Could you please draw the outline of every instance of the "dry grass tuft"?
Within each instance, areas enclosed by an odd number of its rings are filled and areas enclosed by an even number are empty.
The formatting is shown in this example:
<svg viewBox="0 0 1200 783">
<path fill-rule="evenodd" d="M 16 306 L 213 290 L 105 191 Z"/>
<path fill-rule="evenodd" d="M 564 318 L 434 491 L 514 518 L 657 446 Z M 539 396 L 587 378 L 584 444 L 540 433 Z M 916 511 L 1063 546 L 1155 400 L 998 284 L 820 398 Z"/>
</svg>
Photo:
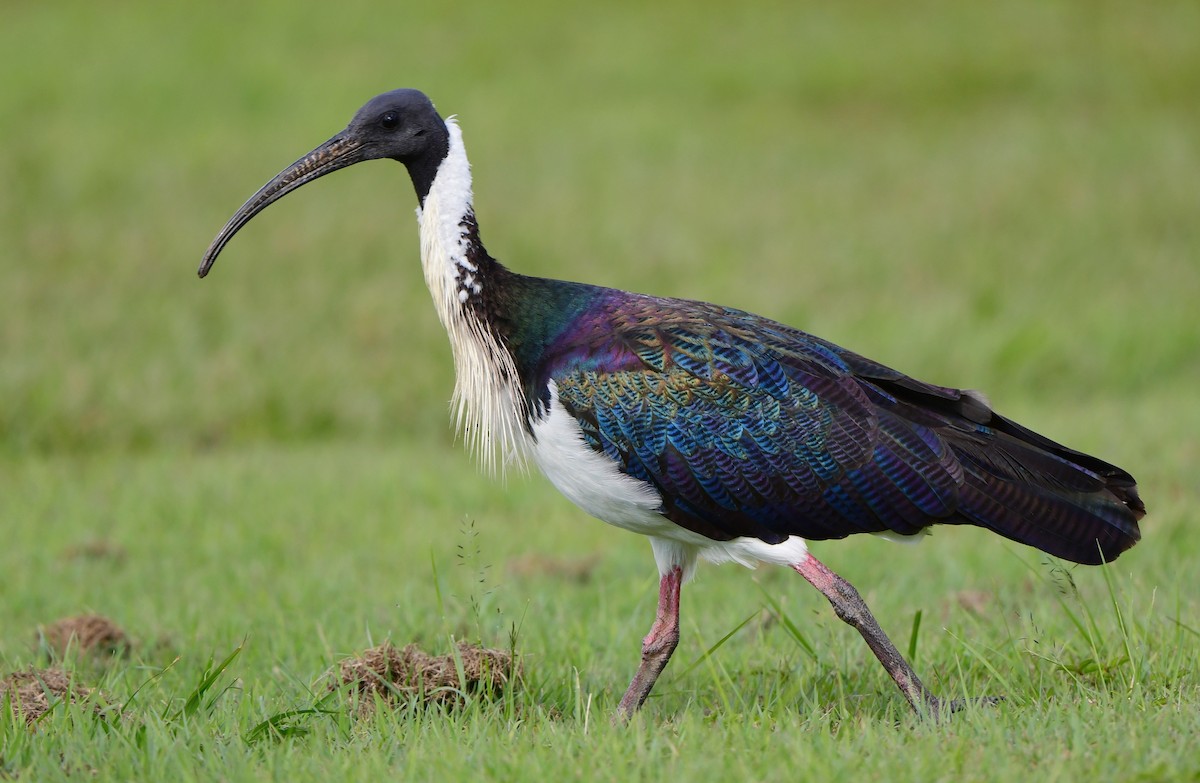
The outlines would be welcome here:
<svg viewBox="0 0 1200 783">
<path fill-rule="evenodd" d="M 77 703 L 88 699 L 92 693 L 92 689 L 75 684 L 70 675 L 57 668 L 16 672 L 0 680 L 0 701 L 9 701 L 15 714 L 23 718 L 26 724 L 32 726 L 50 709 L 61 701 Z M 96 704 L 96 714 L 102 713 L 102 705 Z"/>
<path fill-rule="evenodd" d="M 424 704 L 462 705 L 466 693 L 495 698 L 506 683 L 521 676 L 520 663 L 508 652 L 460 642 L 457 647 L 457 662 L 454 655 L 433 656 L 423 651 L 414 643 L 398 649 L 388 641 L 381 645 L 366 651 L 359 657 L 346 659 L 339 664 L 337 681 L 331 683 L 330 691 L 347 685 L 356 696 L 361 717 L 373 712 L 376 694 L 389 704 L 418 701 Z M 459 676 L 459 661 L 462 669 L 462 681 Z"/>
<path fill-rule="evenodd" d="M 61 619 L 38 629 L 40 641 L 59 659 L 64 658 L 69 648 L 84 654 L 102 656 L 125 655 L 131 646 L 131 641 L 124 631 L 110 619 L 97 615 L 81 615 Z"/>
<path fill-rule="evenodd" d="M 957 603 L 964 609 L 976 615 L 982 615 L 988 612 L 995 599 L 994 594 L 988 591 L 978 590 L 960 590 L 956 595 Z"/>
</svg>

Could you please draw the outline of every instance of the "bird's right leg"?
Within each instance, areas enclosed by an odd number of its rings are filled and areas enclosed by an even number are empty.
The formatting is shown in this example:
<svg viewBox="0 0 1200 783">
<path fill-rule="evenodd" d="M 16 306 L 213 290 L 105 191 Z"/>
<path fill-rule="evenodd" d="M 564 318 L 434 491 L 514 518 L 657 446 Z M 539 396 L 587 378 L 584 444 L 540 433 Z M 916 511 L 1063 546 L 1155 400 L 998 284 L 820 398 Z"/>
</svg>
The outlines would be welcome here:
<svg viewBox="0 0 1200 783">
<path fill-rule="evenodd" d="M 626 721 L 639 709 L 648 696 L 660 674 L 666 666 L 679 641 L 679 608 L 683 571 L 680 566 L 675 566 L 661 577 L 656 619 L 650 631 L 643 640 L 641 664 L 618 707 L 617 720 Z"/>
</svg>

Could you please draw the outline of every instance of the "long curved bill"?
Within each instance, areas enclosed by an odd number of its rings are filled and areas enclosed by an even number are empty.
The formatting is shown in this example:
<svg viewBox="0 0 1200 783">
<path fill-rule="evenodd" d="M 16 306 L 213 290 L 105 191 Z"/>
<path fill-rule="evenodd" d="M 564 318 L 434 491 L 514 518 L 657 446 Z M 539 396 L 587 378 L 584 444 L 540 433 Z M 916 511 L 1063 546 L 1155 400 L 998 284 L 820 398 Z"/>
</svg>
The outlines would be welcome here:
<svg viewBox="0 0 1200 783">
<path fill-rule="evenodd" d="M 339 134 L 313 150 L 277 175 L 239 208 L 217 235 L 209 247 L 198 270 L 199 277 L 205 277 L 215 262 L 218 255 L 235 234 L 261 211 L 290 192 L 318 178 L 366 159 L 362 145 L 344 134 Z"/>
</svg>

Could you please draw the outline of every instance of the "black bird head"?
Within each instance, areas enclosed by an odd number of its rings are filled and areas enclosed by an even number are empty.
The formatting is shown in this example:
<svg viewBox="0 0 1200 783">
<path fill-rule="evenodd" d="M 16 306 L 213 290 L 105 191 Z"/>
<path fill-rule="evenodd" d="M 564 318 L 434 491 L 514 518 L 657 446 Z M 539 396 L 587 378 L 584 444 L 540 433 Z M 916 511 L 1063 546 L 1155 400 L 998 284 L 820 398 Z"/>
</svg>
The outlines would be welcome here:
<svg viewBox="0 0 1200 783">
<path fill-rule="evenodd" d="M 268 206 L 299 187 L 332 172 L 363 161 L 387 158 L 399 161 L 407 167 L 419 200 L 423 204 L 441 162 L 449 151 L 449 134 L 444 122 L 427 96 L 415 89 L 399 89 L 372 98 L 357 113 L 345 129 L 298 160 L 267 183 L 233 215 L 211 244 L 198 271 L 200 277 L 205 277 L 221 251 L 237 231 Z"/>
</svg>

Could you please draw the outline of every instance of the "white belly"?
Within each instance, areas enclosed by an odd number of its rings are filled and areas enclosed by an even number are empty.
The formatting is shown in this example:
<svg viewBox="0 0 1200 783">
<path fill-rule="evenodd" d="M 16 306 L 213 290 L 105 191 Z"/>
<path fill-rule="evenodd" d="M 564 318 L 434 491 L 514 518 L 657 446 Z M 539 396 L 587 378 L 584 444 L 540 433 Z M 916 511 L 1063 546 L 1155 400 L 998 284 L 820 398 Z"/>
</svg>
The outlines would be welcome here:
<svg viewBox="0 0 1200 783">
<path fill-rule="evenodd" d="M 534 461 L 555 487 L 568 499 L 589 514 L 609 524 L 651 537 L 655 556 L 660 572 L 665 574 L 675 565 L 681 566 L 689 578 L 698 555 L 714 562 L 734 561 L 750 567 L 762 562 L 789 565 L 802 562 L 808 553 L 805 541 L 796 536 L 773 546 L 755 538 L 743 537 L 725 541 L 715 541 L 679 526 L 661 514 L 661 498 L 653 486 L 621 472 L 615 462 L 588 446 L 577 421 L 559 402 L 555 385 L 550 383 L 551 401 L 548 414 L 533 426 L 535 441 L 531 451 Z"/>
</svg>

